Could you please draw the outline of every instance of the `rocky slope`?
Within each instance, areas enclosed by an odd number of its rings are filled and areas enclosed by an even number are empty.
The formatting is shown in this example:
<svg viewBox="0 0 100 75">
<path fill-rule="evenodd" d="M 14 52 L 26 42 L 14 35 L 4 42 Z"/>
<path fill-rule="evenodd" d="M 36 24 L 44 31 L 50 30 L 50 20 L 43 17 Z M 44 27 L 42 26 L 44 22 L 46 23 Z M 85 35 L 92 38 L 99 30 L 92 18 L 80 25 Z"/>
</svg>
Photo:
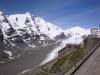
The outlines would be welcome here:
<svg viewBox="0 0 100 75">
<path fill-rule="evenodd" d="M 67 37 L 64 33 L 64 31 L 58 27 L 53 24 L 50 23 L 45 21 L 43 18 L 36 16 L 31 15 L 33 14 L 28 13 L 22 14 L 6 15 L 4 13 L 0 12 L 0 46 L 1 52 L 0 52 L 1 57 L 7 57 L 13 55 L 19 55 L 17 54 L 25 52 L 25 50 L 35 49 L 35 50 L 39 48 L 40 47 L 49 47 L 47 46 L 51 45 L 55 43 L 58 43 L 58 41 L 63 39 Z M 7 52 L 8 50 L 9 52 L 9 53 Z M 12 53 L 14 54 L 11 54 Z"/>
</svg>

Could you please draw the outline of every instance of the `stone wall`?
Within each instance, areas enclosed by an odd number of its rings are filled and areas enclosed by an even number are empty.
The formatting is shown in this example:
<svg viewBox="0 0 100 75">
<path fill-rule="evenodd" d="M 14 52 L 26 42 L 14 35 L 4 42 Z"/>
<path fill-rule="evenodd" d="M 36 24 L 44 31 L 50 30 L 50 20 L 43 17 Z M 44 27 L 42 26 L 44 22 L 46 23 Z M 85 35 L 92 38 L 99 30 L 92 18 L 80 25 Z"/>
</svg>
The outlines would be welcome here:
<svg viewBox="0 0 100 75">
<path fill-rule="evenodd" d="M 85 44 L 83 45 L 85 46 L 87 51 L 89 51 L 95 47 L 96 45 L 100 44 L 100 38 L 97 38 L 89 36 L 88 38 L 84 40 Z"/>
</svg>

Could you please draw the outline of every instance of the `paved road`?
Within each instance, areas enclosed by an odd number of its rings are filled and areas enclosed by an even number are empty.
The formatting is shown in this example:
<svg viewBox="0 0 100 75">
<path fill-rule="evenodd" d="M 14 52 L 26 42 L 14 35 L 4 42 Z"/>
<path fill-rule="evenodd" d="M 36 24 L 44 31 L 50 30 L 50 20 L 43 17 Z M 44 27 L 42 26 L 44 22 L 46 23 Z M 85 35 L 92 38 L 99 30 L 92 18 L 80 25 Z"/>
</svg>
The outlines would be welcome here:
<svg viewBox="0 0 100 75">
<path fill-rule="evenodd" d="M 88 59 L 89 60 L 85 60 L 87 61 L 76 71 L 74 75 L 100 75 L 100 47 L 98 48 L 97 49 Z"/>
</svg>

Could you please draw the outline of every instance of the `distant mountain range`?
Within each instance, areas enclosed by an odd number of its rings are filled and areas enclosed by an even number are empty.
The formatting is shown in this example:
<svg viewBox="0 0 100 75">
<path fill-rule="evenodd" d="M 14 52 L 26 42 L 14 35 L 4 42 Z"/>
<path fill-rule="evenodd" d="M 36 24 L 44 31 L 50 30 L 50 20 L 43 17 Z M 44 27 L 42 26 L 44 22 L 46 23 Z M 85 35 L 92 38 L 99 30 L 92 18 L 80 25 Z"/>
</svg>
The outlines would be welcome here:
<svg viewBox="0 0 100 75">
<path fill-rule="evenodd" d="M 7 15 L 1 12 L 0 13 L 0 56 L 2 57 L 6 57 L 10 56 L 10 58 L 13 54 L 18 55 L 19 53 L 19 51 L 17 50 L 21 49 L 20 54 L 22 51 L 22 54 L 24 50 L 33 49 L 33 48 L 38 49 L 40 47 L 46 47 L 52 44 L 56 43 L 60 42 L 59 43 L 63 41 L 64 39 L 67 45 L 67 43 L 73 44 L 77 44 L 81 43 L 84 38 L 82 37 L 85 36 L 86 36 L 90 34 L 90 29 L 85 29 L 78 26 L 74 27 L 69 29 L 63 30 L 57 26 L 44 20 L 43 18 L 37 16 L 33 16 L 33 15 L 29 13 L 21 14 Z"/>
</svg>

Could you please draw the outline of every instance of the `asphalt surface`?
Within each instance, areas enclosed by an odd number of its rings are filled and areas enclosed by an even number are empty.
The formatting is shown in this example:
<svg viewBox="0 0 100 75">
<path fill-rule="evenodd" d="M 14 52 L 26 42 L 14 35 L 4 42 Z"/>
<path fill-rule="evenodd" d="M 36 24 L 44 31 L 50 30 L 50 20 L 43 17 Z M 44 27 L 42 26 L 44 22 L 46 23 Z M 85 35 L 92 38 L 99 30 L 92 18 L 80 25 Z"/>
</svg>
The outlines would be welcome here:
<svg viewBox="0 0 100 75">
<path fill-rule="evenodd" d="M 100 75 L 100 47 L 98 47 L 96 51 L 88 58 L 80 68 L 76 71 L 74 75 Z"/>
<path fill-rule="evenodd" d="M 21 57 L 11 61 L 3 63 L 0 63 L 0 75 L 17 75 L 23 71 L 28 69 L 33 68 L 40 64 L 46 57 L 47 54 L 51 52 L 51 50 L 53 50 L 55 48 L 54 45 L 46 48 L 41 49 L 43 48 L 40 49 L 42 50 L 35 50 L 31 53 L 30 54 L 26 54 Z"/>
</svg>

